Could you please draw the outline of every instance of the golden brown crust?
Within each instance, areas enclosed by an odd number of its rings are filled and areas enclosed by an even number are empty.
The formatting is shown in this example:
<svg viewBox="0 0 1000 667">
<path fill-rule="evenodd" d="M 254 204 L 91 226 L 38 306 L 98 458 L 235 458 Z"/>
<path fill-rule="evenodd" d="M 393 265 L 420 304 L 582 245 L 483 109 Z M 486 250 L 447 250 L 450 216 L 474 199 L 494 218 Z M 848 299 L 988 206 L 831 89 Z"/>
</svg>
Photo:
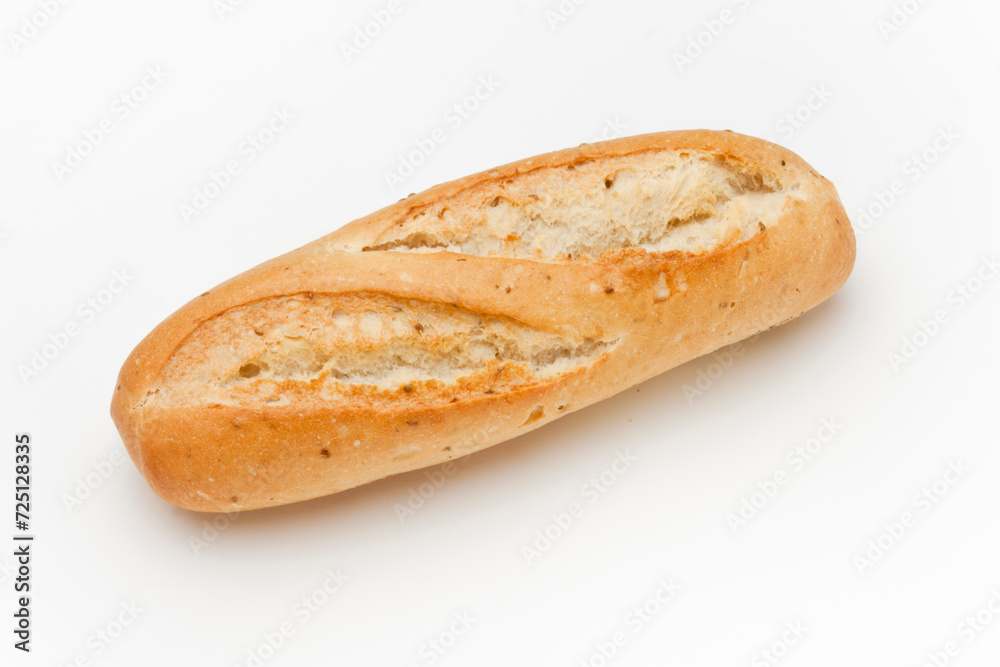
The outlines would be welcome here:
<svg viewBox="0 0 1000 667">
<path fill-rule="evenodd" d="M 625 389 L 681 363 L 791 319 L 826 299 L 844 283 L 853 267 L 855 248 L 852 227 L 832 185 L 789 150 L 732 132 L 688 131 L 646 135 L 578 147 L 525 160 L 435 187 L 354 222 L 313 243 L 251 269 L 196 298 L 164 321 L 137 346 L 121 369 L 111 413 L 135 463 L 157 493 L 176 505 L 202 511 L 249 509 L 298 501 L 343 490 L 389 475 L 446 461 L 506 440 Z M 510 318 L 532 330 L 613 343 L 613 349 L 567 372 L 518 384 L 498 394 L 479 382 L 445 398 L 401 396 L 376 405 L 368 401 L 330 403 L 317 392 L 282 405 L 225 403 L 172 405 L 158 398 L 164 369 L 177 350 L 201 325 L 236 307 L 276 297 L 377 293 L 426 303 L 453 304 L 474 313 Z M 698 151 L 766 176 L 779 186 L 796 188 L 781 217 L 747 239 L 728 242 L 700 254 L 619 249 L 585 260 L 542 261 L 451 252 L 344 252 L 335 248 L 370 245 L 398 220 L 474 188 L 488 188 L 511 179 L 531 178 L 537 171 L 648 151 Z"/>
</svg>

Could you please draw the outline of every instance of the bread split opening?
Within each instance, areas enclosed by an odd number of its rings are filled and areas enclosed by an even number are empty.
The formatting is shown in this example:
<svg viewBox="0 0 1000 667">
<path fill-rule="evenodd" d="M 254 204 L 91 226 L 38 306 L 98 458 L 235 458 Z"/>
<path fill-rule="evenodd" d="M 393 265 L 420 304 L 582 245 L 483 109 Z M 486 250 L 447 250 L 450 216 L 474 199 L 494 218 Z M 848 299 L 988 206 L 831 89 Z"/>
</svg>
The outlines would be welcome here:
<svg viewBox="0 0 1000 667">
<path fill-rule="evenodd" d="M 574 339 L 533 328 L 507 317 L 482 315 L 455 305 L 400 298 L 374 293 L 331 294 L 309 293 L 265 299 L 230 309 L 199 326 L 172 355 L 163 372 L 153 400 L 170 405 L 217 403 L 221 405 L 247 403 L 286 404 L 302 390 L 333 400 L 366 391 L 385 396 L 435 396 L 497 393 L 558 376 L 588 364 L 615 344 L 588 338 Z"/>
<path fill-rule="evenodd" d="M 706 253 L 724 242 L 742 241 L 757 233 L 760 224 L 780 217 L 789 194 L 763 175 L 731 160 L 695 151 L 650 151 L 641 153 L 542 168 L 504 180 L 486 181 L 410 213 L 382 231 L 376 242 L 359 248 L 346 243 L 334 247 L 345 251 L 452 252 L 488 257 L 503 257 L 551 261 L 595 258 L 606 252 L 627 249 L 642 249 L 652 252 Z"/>
</svg>

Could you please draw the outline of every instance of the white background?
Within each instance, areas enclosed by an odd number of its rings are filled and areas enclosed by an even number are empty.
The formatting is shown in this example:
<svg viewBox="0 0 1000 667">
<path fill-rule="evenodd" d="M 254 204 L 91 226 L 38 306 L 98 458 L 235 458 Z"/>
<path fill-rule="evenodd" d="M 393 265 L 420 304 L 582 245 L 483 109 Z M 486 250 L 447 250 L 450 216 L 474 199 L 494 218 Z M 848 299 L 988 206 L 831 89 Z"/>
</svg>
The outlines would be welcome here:
<svg viewBox="0 0 1000 667">
<path fill-rule="evenodd" d="M 984 262 L 1000 251 L 996 208 L 1000 55 L 995 2 L 906 0 L 899 28 L 884 35 L 895 5 L 888 0 L 827 3 L 774 0 L 696 3 L 589 0 L 555 22 L 559 2 L 409 2 L 350 62 L 341 48 L 388 2 L 244 2 L 228 13 L 210 0 L 152 3 L 105 0 L 66 3 L 48 20 L 37 1 L 8 0 L 0 13 L 0 273 L 3 301 L 1 540 L 13 544 L 13 434 L 33 436 L 33 652 L 13 650 L 13 547 L 0 548 L 0 632 L 4 665 L 247 665 L 284 622 L 295 632 L 275 651 L 264 648 L 265 665 L 924 665 L 931 654 L 948 665 L 1000 665 L 1000 580 L 1000 460 L 996 423 L 1000 282 Z M 616 124 L 627 134 L 690 128 L 730 129 L 779 140 L 836 183 L 859 235 L 857 267 L 846 286 L 823 307 L 734 351 L 695 361 L 600 404 L 469 459 L 404 522 L 397 511 L 429 480 L 422 470 L 317 501 L 225 518 L 179 511 L 153 495 L 130 462 L 105 463 L 125 452 L 107 413 L 116 375 L 130 349 L 171 310 L 230 276 L 427 186 L 517 159 L 595 139 Z M 384 175 L 439 125 L 447 139 L 395 190 Z M 187 223 L 181 210 L 232 159 L 240 173 Z M 275 108 L 295 116 L 251 161 L 240 146 L 268 123 Z M 531 562 L 524 552 L 575 501 L 584 512 Z M 72 323 L 80 330 L 35 376 L 20 377 L 33 355 Z M 473 92 L 481 76 L 500 84 L 459 126 L 443 115 Z M 637 459 L 596 501 L 584 484 L 608 469 L 619 452 Z M 315 594 L 337 568 L 350 579 L 305 619 L 296 601 Z M 823 419 L 836 421 L 836 434 L 803 466 L 793 452 L 819 433 Z M 67 174 L 62 164 L 108 118 L 112 130 Z M 123 269 L 129 282 L 98 314 L 85 306 Z M 769 498 L 753 494 L 781 471 L 788 476 Z M 745 525 L 732 524 L 745 499 L 760 506 Z M 682 68 L 676 59 L 699 35 L 704 47 Z M 663 579 L 680 590 L 665 604 L 654 600 Z M 599 654 L 619 631 L 624 640 L 609 660 Z M 944 318 L 931 337 L 918 332 L 940 310 Z M 913 518 L 897 538 L 885 533 L 908 512 Z M 456 615 L 468 614 L 471 627 L 449 636 Z M 651 612 L 640 624 L 632 609 L 649 601 Z M 926 151 L 934 163 L 921 170 L 912 159 Z M 941 497 L 918 499 L 935 481 Z M 985 608 L 978 631 L 965 620 Z M 966 471 L 941 482 L 951 464 Z"/>
</svg>

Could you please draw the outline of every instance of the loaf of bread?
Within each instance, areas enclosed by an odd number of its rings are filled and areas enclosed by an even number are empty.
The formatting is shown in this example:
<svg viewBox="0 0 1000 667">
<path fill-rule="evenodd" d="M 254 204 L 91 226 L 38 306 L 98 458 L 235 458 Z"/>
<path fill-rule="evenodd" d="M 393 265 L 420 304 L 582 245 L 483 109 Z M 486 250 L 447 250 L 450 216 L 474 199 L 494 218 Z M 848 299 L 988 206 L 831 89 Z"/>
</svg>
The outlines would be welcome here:
<svg viewBox="0 0 1000 667">
<path fill-rule="evenodd" d="M 847 279 L 856 257 L 853 230 L 833 186 L 799 157 L 778 145 L 730 132 L 684 131 L 623 138 L 542 155 L 438 186 L 362 218 L 310 244 L 251 269 L 197 297 L 158 325 L 132 352 L 121 371 L 110 411 L 133 460 L 156 493 L 180 507 L 205 511 L 245 510 L 300 501 L 454 459 L 523 434 L 692 359 L 794 318 L 832 295 Z"/>
</svg>

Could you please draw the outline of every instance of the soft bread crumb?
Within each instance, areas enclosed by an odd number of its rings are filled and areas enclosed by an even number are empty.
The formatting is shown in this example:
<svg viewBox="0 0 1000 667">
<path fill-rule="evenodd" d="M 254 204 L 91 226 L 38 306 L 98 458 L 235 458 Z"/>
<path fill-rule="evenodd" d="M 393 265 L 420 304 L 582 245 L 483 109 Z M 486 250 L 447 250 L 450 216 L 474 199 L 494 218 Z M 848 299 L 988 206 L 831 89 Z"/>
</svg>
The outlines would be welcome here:
<svg viewBox="0 0 1000 667">
<path fill-rule="evenodd" d="M 484 316 L 457 306 L 362 293 L 336 295 L 319 293 L 266 299 L 228 310 L 198 327 L 173 354 L 163 373 L 158 401 L 165 404 L 217 402 L 226 405 L 264 401 L 271 405 L 287 404 L 289 388 L 318 392 L 329 398 L 348 393 L 351 387 L 366 386 L 384 393 L 415 394 L 432 384 L 438 391 L 467 384 L 475 377 L 496 391 L 560 376 L 587 364 L 608 351 L 615 343 L 540 331 L 502 316 Z M 263 334 L 256 334 L 258 321 L 269 323 Z"/>
<path fill-rule="evenodd" d="M 651 151 L 582 164 L 544 168 L 505 183 L 488 182 L 461 192 L 442 205 L 417 210 L 385 229 L 374 244 L 340 244 L 331 247 L 347 251 L 379 251 L 424 252 L 446 250 L 470 255 L 543 260 L 594 258 L 605 252 L 624 249 L 642 249 L 654 252 L 706 252 L 726 240 L 744 240 L 759 232 L 759 221 L 779 216 L 790 194 L 758 173 L 721 158 L 692 151 L 681 155 L 673 151 Z M 565 177 L 568 166 L 573 166 L 573 178 Z"/>
</svg>

